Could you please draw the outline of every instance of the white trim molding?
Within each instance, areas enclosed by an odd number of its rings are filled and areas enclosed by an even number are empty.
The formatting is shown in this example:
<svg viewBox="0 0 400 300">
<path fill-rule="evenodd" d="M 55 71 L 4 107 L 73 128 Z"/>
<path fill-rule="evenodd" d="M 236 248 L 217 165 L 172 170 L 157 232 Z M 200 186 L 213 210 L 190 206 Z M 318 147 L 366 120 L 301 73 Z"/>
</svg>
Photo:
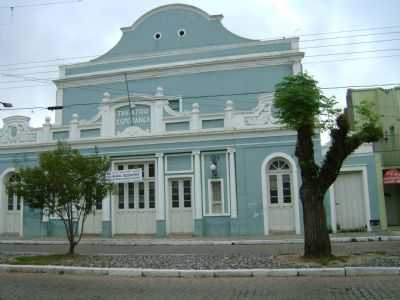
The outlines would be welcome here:
<svg viewBox="0 0 400 300">
<path fill-rule="evenodd" d="M 195 191 L 194 197 L 194 201 L 195 219 L 200 220 L 198 219 L 202 219 L 203 214 L 202 201 L 202 188 L 201 167 L 201 154 L 199 150 L 195 151 L 193 151 L 192 154 L 194 158 L 194 193 Z"/>
<path fill-rule="evenodd" d="M 230 208 L 231 218 L 237 218 L 238 214 L 237 209 L 237 204 L 236 183 L 236 174 L 235 153 L 235 149 L 233 148 L 228 148 L 229 164 L 229 173 L 230 201 Z"/>
<path fill-rule="evenodd" d="M 164 154 L 162 153 L 158 153 L 156 154 L 157 160 L 157 164 L 156 162 L 157 170 L 157 176 L 156 181 L 157 185 L 156 200 L 156 219 L 157 221 L 161 220 L 165 220 L 166 216 L 165 193 L 165 182 L 164 161 Z"/>
<path fill-rule="evenodd" d="M 282 158 L 287 160 L 290 164 L 292 174 L 293 184 L 293 196 L 294 204 L 293 209 L 295 230 L 296 234 L 301 234 L 300 221 L 300 214 L 299 191 L 298 175 L 299 176 L 297 165 L 294 159 L 289 155 L 285 153 L 281 152 L 276 152 L 267 156 L 262 163 L 261 168 L 262 200 L 263 206 L 264 230 L 264 234 L 268 235 L 270 231 L 269 228 L 269 202 L 268 200 L 269 196 L 267 184 L 267 167 L 270 161 L 276 158 Z"/>
</svg>

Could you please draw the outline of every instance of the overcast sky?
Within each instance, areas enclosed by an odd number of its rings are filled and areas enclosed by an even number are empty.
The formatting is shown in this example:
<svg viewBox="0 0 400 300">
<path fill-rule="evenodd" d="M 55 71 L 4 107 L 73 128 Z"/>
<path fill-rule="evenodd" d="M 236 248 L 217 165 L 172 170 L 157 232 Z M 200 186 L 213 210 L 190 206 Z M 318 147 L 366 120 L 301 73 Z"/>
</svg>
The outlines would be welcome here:
<svg viewBox="0 0 400 300">
<path fill-rule="evenodd" d="M 306 56 L 303 62 L 304 69 L 314 76 L 322 87 L 392 83 L 400 83 L 400 0 L 334 0 L 330 1 L 304 0 L 203 0 L 180 2 L 197 6 L 210 14 L 224 14 L 223 24 L 230 30 L 245 37 L 257 39 L 266 39 L 284 36 L 300 36 Z M 120 28 L 130 25 L 143 14 L 158 6 L 177 2 L 175 1 L 149 0 L 144 1 L 128 0 L 85 0 L 56 5 L 19 7 L 19 5 L 37 4 L 69 0 L 0 0 L 0 100 L 10 102 L 16 107 L 55 105 L 56 90 L 50 80 L 57 77 L 57 65 L 64 63 L 84 61 L 84 58 L 73 60 L 69 59 L 54 61 L 55 59 L 98 55 L 107 51 L 115 45 L 121 36 Z M 41 126 L 46 115 L 52 115 L 46 110 L 25 110 L 12 113 L 31 116 L 33 126 Z M 325 91 L 326 95 L 335 95 L 343 107 L 346 89 L 330 89 Z M 20 76 L 42 78 L 43 82 L 25 80 Z M 334 32 L 353 30 L 354 31 L 322 35 L 309 35 L 307 34 Z M 368 51 L 364 53 L 338 55 L 337 52 L 358 52 Z M 11 113 L 3 110 L 0 114 L 0 119 Z M 18 64 L 35 61 L 46 61 L 40 63 Z M 360 30 L 377 27 L 386 27 L 380 29 Z M 12 15 L 9 6 L 15 6 Z M 347 43 L 353 43 L 347 46 L 338 46 Z M 332 45 L 328 47 L 316 48 L 324 45 Z"/>
</svg>

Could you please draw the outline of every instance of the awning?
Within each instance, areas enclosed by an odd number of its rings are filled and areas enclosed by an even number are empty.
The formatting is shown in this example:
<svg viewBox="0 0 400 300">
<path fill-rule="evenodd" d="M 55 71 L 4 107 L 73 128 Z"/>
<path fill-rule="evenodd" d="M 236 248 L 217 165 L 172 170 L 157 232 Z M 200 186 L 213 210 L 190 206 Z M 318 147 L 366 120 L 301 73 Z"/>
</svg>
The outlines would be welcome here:
<svg viewBox="0 0 400 300">
<path fill-rule="evenodd" d="M 389 169 L 384 173 L 383 180 L 384 184 L 400 184 L 400 171 L 396 169 Z"/>
</svg>

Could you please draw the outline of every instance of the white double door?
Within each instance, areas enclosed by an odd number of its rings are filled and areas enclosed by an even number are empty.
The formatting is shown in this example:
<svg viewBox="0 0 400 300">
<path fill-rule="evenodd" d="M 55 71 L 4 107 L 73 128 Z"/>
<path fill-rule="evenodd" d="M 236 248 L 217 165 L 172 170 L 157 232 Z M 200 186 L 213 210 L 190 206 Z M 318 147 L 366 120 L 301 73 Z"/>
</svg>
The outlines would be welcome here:
<svg viewBox="0 0 400 300">
<path fill-rule="evenodd" d="M 193 193 L 192 178 L 188 177 L 189 178 L 172 178 L 168 180 L 168 185 L 169 229 L 169 233 L 174 234 L 187 234 L 193 232 Z"/>
</svg>

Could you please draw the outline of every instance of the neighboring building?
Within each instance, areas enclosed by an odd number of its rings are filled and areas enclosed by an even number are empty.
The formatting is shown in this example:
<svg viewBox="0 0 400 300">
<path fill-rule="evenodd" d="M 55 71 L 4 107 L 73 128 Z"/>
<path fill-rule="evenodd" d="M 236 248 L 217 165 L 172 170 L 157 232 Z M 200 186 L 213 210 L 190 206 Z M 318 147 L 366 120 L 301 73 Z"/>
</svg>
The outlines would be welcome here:
<svg viewBox="0 0 400 300">
<path fill-rule="evenodd" d="M 382 160 L 381 166 L 382 172 L 379 177 L 380 179 L 379 185 L 383 185 L 387 218 L 384 222 L 389 226 L 400 226 L 400 87 L 396 87 L 391 89 L 374 88 L 370 89 L 361 89 L 357 90 L 351 89 L 347 91 L 347 104 L 350 119 L 353 125 L 359 119 L 354 107 L 360 104 L 363 100 L 367 101 L 373 105 L 373 110 L 379 114 L 381 124 L 384 131 L 384 138 L 380 141 L 374 144 L 374 152 L 381 154 Z"/>
<path fill-rule="evenodd" d="M 27 117 L 15 116 L 4 118 L 4 126 L 0 134 L 0 172 L 1 176 L 0 233 L 13 233 L 28 236 L 56 236 L 64 233 L 59 219 L 43 217 L 40 211 L 29 208 L 13 195 L 7 195 L 4 186 L 18 167 L 37 164 L 39 152 L 54 149 L 57 140 L 65 140 L 85 154 L 93 153 L 94 147 L 112 159 L 112 170 L 142 169 L 143 180 L 132 183 L 120 183 L 115 194 L 106 197 L 88 221 L 85 232 L 107 236 L 118 234 L 150 234 L 160 236 L 171 234 L 191 234 L 199 236 L 266 235 L 275 232 L 302 233 L 302 213 L 298 194 L 300 179 L 299 170 L 295 156 L 296 133 L 279 124 L 274 117 L 273 100 L 274 87 L 284 76 L 300 73 L 303 53 L 299 51 L 298 38 L 287 38 L 265 41 L 244 39 L 223 28 L 221 15 L 211 16 L 199 9 L 188 5 L 167 5 L 152 10 L 137 20 L 132 26 L 124 28 L 122 38 L 113 49 L 97 59 L 84 63 L 62 66 L 57 84 L 57 105 L 65 107 L 57 112 L 54 125 L 48 118 L 41 128 L 31 128 Z M 328 221 L 332 223 L 331 230 L 369 228 L 372 220 L 379 221 L 380 215 L 377 193 L 374 154 L 362 149 L 348 160 L 341 181 L 332 188 L 326 202 Z M 320 137 L 315 137 L 315 151 L 318 159 L 322 159 Z M 339 211 L 334 204 L 349 196 L 348 188 L 353 196 Z"/>
</svg>

